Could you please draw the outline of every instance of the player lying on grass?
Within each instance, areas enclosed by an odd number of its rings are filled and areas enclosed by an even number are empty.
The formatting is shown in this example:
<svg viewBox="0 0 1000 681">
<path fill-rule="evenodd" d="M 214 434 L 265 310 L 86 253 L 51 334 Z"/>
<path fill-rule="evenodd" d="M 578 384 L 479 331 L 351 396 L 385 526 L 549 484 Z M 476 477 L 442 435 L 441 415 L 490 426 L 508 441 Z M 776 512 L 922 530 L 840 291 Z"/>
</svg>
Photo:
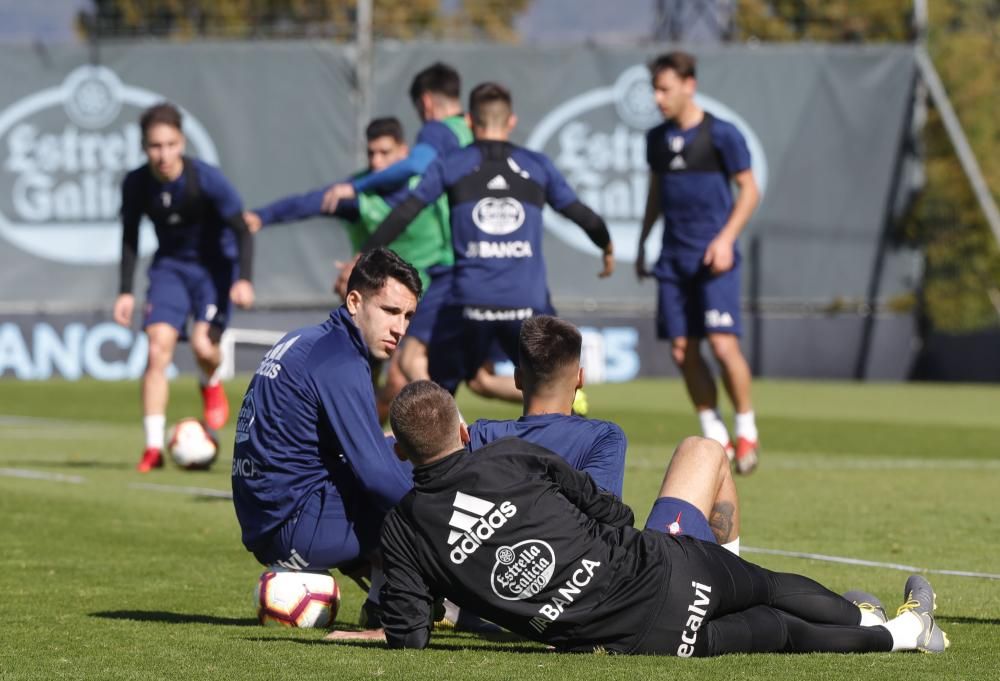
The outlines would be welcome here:
<svg viewBox="0 0 1000 681">
<path fill-rule="evenodd" d="M 569 322 L 546 314 L 526 319 L 519 333 L 518 344 L 519 365 L 515 372 L 515 381 L 523 395 L 524 415 L 516 420 L 478 420 L 469 427 L 470 449 L 476 450 L 502 437 L 516 436 L 556 453 L 575 469 L 587 473 L 599 488 L 621 498 L 625 466 L 626 438 L 620 427 L 611 422 L 571 415 L 575 392 L 584 385 L 584 371 L 580 364 L 582 334 Z M 716 541 L 739 555 L 739 519 L 738 496 L 724 449 L 708 439 L 688 438 L 676 449 L 665 475 L 660 495 L 646 523 L 647 528 L 678 534 L 690 534 L 709 541 Z"/>
<path fill-rule="evenodd" d="M 934 593 L 926 580 L 915 574 L 906 581 L 905 602 L 894 619 L 864 627 L 862 611 L 851 602 L 803 576 L 769 571 L 739 558 L 716 544 L 689 537 L 632 528 L 633 511 L 613 495 L 600 491 L 591 478 L 544 449 L 518 438 L 502 439 L 474 453 L 464 449 L 469 436 L 450 393 L 431 382 L 409 384 L 394 401 L 390 414 L 398 455 L 413 462 L 414 489 L 388 514 L 381 536 L 386 581 L 381 594 L 385 640 L 393 648 L 425 648 L 430 639 L 432 594 L 441 594 L 514 632 L 563 650 L 675 655 L 684 657 L 756 652 L 862 652 L 912 650 L 943 652 L 949 641 L 933 620 Z M 330 637 L 379 638 L 379 632 L 337 632 Z"/>
</svg>

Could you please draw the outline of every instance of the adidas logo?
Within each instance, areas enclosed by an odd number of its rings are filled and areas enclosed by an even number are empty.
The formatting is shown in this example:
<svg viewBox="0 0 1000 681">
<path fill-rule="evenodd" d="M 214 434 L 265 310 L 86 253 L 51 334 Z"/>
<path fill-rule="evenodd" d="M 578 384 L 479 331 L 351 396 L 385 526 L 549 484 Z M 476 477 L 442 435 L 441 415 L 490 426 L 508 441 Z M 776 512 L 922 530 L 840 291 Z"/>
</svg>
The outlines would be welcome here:
<svg viewBox="0 0 1000 681">
<path fill-rule="evenodd" d="M 668 167 L 672 170 L 682 170 L 686 168 L 686 163 L 683 157 L 679 154 L 672 159 Z"/>
<path fill-rule="evenodd" d="M 509 190 L 510 188 L 508 183 L 502 175 L 496 175 L 487 183 L 486 187 L 490 190 Z"/>
<path fill-rule="evenodd" d="M 452 515 L 449 521 L 450 530 L 447 544 L 454 547 L 450 553 L 450 559 L 455 564 L 461 564 L 512 517 L 516 514 L 517 508 L 509 501 L 504 501 L 498 506 L 492 502 L 460 492 L 456 492 Z"/>
</svg>

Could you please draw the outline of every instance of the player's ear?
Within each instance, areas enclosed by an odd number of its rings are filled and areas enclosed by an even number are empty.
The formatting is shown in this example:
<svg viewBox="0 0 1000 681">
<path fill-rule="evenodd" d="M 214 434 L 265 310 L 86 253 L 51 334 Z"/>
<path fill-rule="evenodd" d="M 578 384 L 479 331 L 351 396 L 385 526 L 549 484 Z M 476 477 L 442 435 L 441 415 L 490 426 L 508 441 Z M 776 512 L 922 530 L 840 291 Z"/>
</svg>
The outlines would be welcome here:
<svg viewBox="0 0 1000 681">
<path fill-rule="evenodd" d="M 472 130 L 473 124 L 472 118 L 470 113 L 467 112 L 463 114 L 463 117 L 467 126 Z"/>
<path fill-rule="evenodd" d="M 509 133 L 513 131 L 516 126 L 518 122 L 518 118 L 515 113 L 511 113 L 508 120 L 507 125 L 507 132 Z"/>
<path fill-rule="evenodd" d="M 584 367 L 580 366 L 578 370 L 577 382 L 575 388 L 578 390 L 584 387 Z"/>
<path fill-rule="evenodd" d="M 467 426 L 464 422 L 460 422 L 459 427 L 459 432 L 461 441 L 463 445 L 467 445 L 470 443 L 471 439 Z"/>
<path fill-rule="evenodd" d="M 408 460 L 408 458 L 404 451 L 397 440 L 393 445 L 394 452 L 399 460 L 404 462 Z"/>
<path fill-rule="evenodd" d="M 514 383 L 516 388 L 523 391 L 522 382 L 522 375 L 520 367 L 515 367 L 514 372 Z"/>
<path fill-rule="evenodd" d="M 362 304 L 363 298 L 360 292 L 356 289 L 349 291 L 345 300 L 345 304 L 350 315 L 356 315 Z"/>
</svg>

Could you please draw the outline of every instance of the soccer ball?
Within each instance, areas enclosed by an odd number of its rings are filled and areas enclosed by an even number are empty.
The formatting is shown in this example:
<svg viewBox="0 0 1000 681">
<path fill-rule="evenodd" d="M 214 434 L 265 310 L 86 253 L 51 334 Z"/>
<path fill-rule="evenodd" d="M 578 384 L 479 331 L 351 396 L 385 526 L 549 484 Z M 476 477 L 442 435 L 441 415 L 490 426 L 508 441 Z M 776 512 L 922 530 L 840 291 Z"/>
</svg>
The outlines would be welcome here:
<svg viewBox="0 0 1000 681">
<path fill-rule="evenodd" d="M 168 434 L 168 450 L 175 463 L 182 468 L 193 470 L 209 468 L 218 456 L 218 441 L 214 433 L 206 427 L 196 418 L 186 418 L 177 422 L 170 430 Z"/>
<path fill-rule="evenodd" d="M 261 574 L 255 593 L 258 619 L 261 624 L 303 628 L 326 628 L 332 624 L 339 609 L 340 599 L 339 587 L 332 576 L 325 572 L 275 571 L 270 570 Z"/>
</svg>

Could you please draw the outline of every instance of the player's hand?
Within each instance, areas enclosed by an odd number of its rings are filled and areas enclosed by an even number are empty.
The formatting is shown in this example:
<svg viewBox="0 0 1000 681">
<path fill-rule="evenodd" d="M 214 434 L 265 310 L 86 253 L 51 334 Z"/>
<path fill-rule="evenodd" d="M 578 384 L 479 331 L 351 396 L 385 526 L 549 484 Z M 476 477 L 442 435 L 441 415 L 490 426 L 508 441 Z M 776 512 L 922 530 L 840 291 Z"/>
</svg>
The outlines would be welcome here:
<svg viewBox="0 0 1000 681">
<path fill-rule="evenodd" d="M 713 274 L 720 274 L 728 271 L 733 268 L 734 260 L 734 243 L 726 237 L 718 236 L 711 241 L 706 249 L 703 259 L 703 263 L 708 266 Z"/>
<path fill-rule="evenodd" d="M 335 630 L 326 635 L 323 640 L 330 641 L 380 641 L 385 642 L 386 640 L 384 629 L 374 629 L 372 630 L 351 631 Z"/>
<path fill-rule="evenodd" d="M 346 300 L 347 290 L 347 285 L 354 266 L 359 256 L 355 256 L 353 259 L 347 262 L 335 261 L 335 265 L 338 269 L 338 273 L 333 285 L 333 292 L 343 300 Z"/>
<path fill-rule="evenodd" d="M 258 214 L 252 211 L 243 211 L 243 217 L 248 227 L 251 234 L 256 234 L 263 226 L 262 220 Z"/>
<path fill-rule="evenodd" d="M 645 246 L 639 246 L 635 264 L 635 271 L 637 278 L 640 282 L 651 275 L 646 264 Z"/>
<path fill-rule="evenodd" d="M 599 278 L 607 278 L 613 274 L 615 267 L 615 260 L 612 252 L 605 252 L 602 257 L 603 261 L 603 269 L 598 275 Z"/>
<path fill-rule="evenodd" d="M 233 303 L 244 309 L 249 309 L 254 304 L 255 294 L 252 283 L 245 279 L 239 279 L 231 286 L 230 297 Z"/>
<path fill-rule="evenodd" d="M 352 199 L 356 196 L 355 191 L 352 185 L 348 183 L 341 183 L 334 185 L 324 193 L 321 207 L 323 212 L 328 213 L 334 213 L 340 200 L 345 199 Z"/>
<path fill-rule="evenodd" d="M 122 293 L 116 298 L 113 309 L 113 320 L 121 326 L 130 327 L 134 310 L 135 300 L 134 295 L 130 293 Z"/>
</svg>

